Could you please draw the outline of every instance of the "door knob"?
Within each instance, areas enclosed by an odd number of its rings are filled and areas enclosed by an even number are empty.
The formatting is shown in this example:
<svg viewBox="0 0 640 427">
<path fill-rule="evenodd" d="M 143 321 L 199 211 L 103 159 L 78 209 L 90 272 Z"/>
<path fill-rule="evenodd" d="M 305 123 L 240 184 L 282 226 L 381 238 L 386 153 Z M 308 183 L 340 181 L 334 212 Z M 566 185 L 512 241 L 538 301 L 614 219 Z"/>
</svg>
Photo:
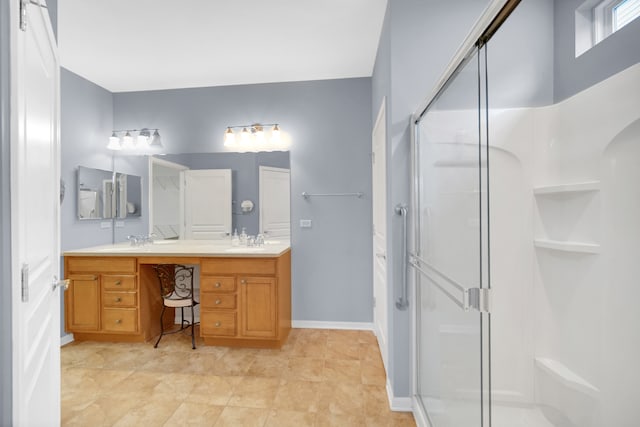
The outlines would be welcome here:
<svg viewBox="0 0 640 427">
<path fill-rule="evenodd" d="M 55 274 L 53 279 L 52 286 L 52 291 L 54 291 L 58 288 L 60 288 L 63 290 L 67 290 L 69 287 L 70 283 L 70 279 L 61 279 L 59 280 Z"/>
<path fill-rule="evenodd" d="M 220 288 L 221 287 L 221 283 L 220 282 L 216 282 L 214 286 L 217 288 Z"/>
<path fill-rule="evenodd" d="M 216 306 L 217 305 L 221 304 L 221 300 L 219 299 L 218 298 L 215 302 Z"/>
</svg>

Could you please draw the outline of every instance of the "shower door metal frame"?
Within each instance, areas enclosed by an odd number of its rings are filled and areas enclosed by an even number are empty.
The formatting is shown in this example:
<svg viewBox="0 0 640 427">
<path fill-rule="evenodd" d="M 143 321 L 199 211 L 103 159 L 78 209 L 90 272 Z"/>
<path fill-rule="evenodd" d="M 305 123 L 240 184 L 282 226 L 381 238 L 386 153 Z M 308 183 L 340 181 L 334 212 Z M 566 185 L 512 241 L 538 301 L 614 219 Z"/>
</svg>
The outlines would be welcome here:
<svg viewBox="0 0 640 427">
<path fill-rule="evenodd" d="M 411 134 L 410 194 L 411 194 L 409 246 L 410 253 L 408 262 L 412 267 L 412 274 L 408 274 L 408 279 L 411 280 L 410 296 L 415 302 L 418 294 L 418 281 L 421 259 L 419 210 L 420 190 L 419 146 L 418 127 L 421 120 L 429 108 L 453 80 L 474 53 L 480 54 L 486 43 L 519 4 L 521 0 L 493 0 L 485 9 L 455 54 L 431 93 L 419 106 L 412 116 L 410 128 Z M 484 287 L 480 283 L 477 288 L 461 289 L 464 294 L 461 309 L 476 309 L 487 322 L 481 321 L 482 347 L 482 354 L 490 355 L 490 287 Z M 418 315 L 419 305 L 416 301 L 412 306 L 411 326 L 412 332 L 411 358 L 412 362 L 412 403 L 414 415 L 419 426 L 430 426 L 426 412 L 418 396 L 418 374 L 419 346 Z M 482 396 L 481 403 L 482 407 L 480 425 L 484 427 L 491 426 L 491 394 L 490 357 L 482 357 L 481 363 L 482 367 Z M 480 106 L 479 117 L 482 128 L 479 143 L 485 142 L 488 151 L 486 107 L 486 74 L 483 81 L 479 76 L 479 86 L 484 85 L 480 90 L 481 95 L 480 100 L 484 100 L 484 110 Z M 486 69 L 486 56 L 477 65 Z M 484 246 L 488 249 L 488 241 Z M 484 410 L 485 404 L 489 411 Z"/>
</svg>

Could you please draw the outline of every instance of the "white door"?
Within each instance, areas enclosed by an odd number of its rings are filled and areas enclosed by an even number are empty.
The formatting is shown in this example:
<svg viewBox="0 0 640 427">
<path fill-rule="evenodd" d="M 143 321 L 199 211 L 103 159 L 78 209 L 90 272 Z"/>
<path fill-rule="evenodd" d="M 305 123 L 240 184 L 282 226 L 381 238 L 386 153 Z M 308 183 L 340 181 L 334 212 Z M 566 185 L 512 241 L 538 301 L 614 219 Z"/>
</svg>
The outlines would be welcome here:
<svg viewBox="0 0 640 427">
<path fill-rule="evenodd" d="M 12 61 L 11 208 L 11 238 L 13 349 L 13 426 L 43 426 L 60 425 L 60 289 L 52 285 L 59 276 L 59 185 L 60 181 L 59 118 L 59 71 L 56 44 L 46 8 L 27 2 L 26 31 L 18 29 L 19 10 L 13 10 L 16 19 L 12 21 Z"/>
<path fill-rule="evenodd" d="M 232 220 L 232 175 L 230 169 L 213 169 L 209 170 L 188 170 L 183 172 L 185 178 L 183 181 L 184 185 L 185 205 L 184 210 L 185 220 L 184 239 L 200 239 L 215 240 L 225 238 L 231 234 Z"/>
<path fill-rule="evenodd" d="M 372 191 L 373 225 L 373 275 L 374 317 L 375 330 L 384 364 L 387 368 L 388 346 L 388 293 L 387 284 L 386 239 L 387 207 L 386 196 L 386 126 L 385 99 L 383 99 L 372 134 Z"/>
<path fill-rule="evenodd" d="M 290 217 L 290 169 L 261 166 L 259 168 L 259 223 L 260 233 L 264 235 L 268 239 L 290 239 L 291 230 Z"/>
</svg>

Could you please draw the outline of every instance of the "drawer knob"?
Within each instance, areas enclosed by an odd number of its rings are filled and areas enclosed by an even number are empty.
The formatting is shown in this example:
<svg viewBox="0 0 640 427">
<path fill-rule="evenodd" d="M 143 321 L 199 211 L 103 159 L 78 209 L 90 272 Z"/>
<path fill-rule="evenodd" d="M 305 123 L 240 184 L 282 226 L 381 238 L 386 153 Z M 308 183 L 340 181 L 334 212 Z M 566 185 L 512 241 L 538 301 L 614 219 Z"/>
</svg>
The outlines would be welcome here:
<svg viewBox="0 0 640 427">
<path fill-rule="evenodd" d="M 219 299 L 218 298 L 215 302 L 216 306 L 217 305 L 221 304 L 221 300 Z"/>
<path fill-rule="evenodd" d="M 215 324 L 216 327 L 220 327 L 221 326 L 221 322 L 217 321 Z"/>
<path fill-rule="evenodd" d="M 121 280 L 116 280 L 114 284 L 117 286 L 120 286 L 121 284 Z"/>
<path fill-rule="evenodd" d="M 122 320 L 120 319 L 118 319 L 116 320 L 115 321 L 116 324 L 121 324 L 122 322 Z"/>
<path fill-rule="evenodd" d="M 214 286 L 216 287 L 214 288 L 219 288 L 221 287 L 221 283 L 220 282 L 216 282 Z"/>
<path fill-rule="evenodd" d="M 246 284 L 246 280 L 244 279 L 242 279 L 241 282 L 241 284 Z"/>
<path fill-rule="evenodd" d="M 115 297 L 115 302 L 119 302 L 118 303 L 122 301 L 121 297 L 117 297 L 116 299 Z"/>
</svg>

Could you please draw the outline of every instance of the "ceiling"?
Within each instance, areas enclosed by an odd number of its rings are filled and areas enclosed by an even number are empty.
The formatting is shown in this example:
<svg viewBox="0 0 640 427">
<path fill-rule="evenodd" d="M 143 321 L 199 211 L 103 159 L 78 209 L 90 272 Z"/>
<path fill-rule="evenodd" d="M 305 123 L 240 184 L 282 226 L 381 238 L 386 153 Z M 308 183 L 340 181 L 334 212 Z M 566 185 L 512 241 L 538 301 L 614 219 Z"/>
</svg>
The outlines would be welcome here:
<svg viewBox="0 0 640 427">
<path fill-rule="evenodd" d="M 58 0 L 58 29 L 60 61 L 63 67 L 113 92 L 313 80 L 371 76 L 386 6 L 385 0 Z"/>
</svg>

